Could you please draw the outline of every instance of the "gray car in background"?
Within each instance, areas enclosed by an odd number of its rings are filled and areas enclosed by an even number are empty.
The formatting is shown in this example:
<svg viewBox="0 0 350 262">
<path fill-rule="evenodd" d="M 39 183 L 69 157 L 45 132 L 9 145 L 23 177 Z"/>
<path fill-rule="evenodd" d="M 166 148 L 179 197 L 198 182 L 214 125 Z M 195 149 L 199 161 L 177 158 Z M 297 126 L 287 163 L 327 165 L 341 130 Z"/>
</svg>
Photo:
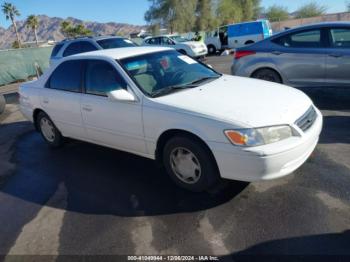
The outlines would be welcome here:
<svg viewBox="0 0 350 262">
<path fill-rule="evenodd" d="M 333 22 L 331 23 L 323 23 L 300 27 L 282 32 L 250 46 L 237 49 L 231 70 L 232 74 L 240 76 L 251 77 L 285 84 L 297 87 L 310 86 L 350 86 L 350 22 Z"/>
</svg>

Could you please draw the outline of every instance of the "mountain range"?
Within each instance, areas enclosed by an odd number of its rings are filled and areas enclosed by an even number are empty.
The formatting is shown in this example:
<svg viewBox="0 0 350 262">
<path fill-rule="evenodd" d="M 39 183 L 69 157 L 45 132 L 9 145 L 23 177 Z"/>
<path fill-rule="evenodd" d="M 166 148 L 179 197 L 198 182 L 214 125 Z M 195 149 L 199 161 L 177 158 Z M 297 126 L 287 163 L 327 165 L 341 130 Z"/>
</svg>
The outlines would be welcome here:
<svg viewBox="0 0 350 262">
<path fill-rule="evenodd" d="M 116 22 L 103 23 L 87 21 L 83 21 L 72 17 L 65 19 L 57 17 L 49 17 L 45 15 L 38 15 L 39 23 L 37 31 L 39 41 L 46 41 L 50 40 L 59 41 L 65 38 L 60 30 L 60 24 L 64 21 L 69 21 L 73 24 L 83 24 L 96 35 L 103 35 L 116 34 L 127 35 L 134 32 L 138 32 L 143 29 L 146 29 L 146 26 L 126 24 L 124 23 L 114 23 Z M 16 36 L 12 25 L 7 29 L 0 27 L 0 48 L 2 49 L 11 47 L 12 43 L 16 40 Z M 30 42 L 34 41 L 34 34 L 32 30 L 26 27 L 25 20 L 20 20 L 22 21 L 17 21 L 17 25 L 18 29 L 22 42 Z"/>
</svg>

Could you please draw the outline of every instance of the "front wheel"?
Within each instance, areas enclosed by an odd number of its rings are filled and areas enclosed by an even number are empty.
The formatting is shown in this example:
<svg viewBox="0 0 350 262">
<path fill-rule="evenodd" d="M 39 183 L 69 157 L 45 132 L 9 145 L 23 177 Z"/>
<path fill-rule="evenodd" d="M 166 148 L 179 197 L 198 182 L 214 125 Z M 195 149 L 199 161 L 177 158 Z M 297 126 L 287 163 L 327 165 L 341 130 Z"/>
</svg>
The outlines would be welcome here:
<svg viewBox="0 0 350 262">
<path fill-rule="evenodd" d="M 211 155 L 208 148 L 200 142 L 191 138 L 184 136 L 179 136 L 171 139 L 166 143 L 163 153 L 163 161 L 166 171 L 174 182 L 179 186 L 185 189 L 195 192 L 201 192 L 209 189 L 218 182 L 220 177 L 215 161 Z"/>
<path fill-rule="evenodd" d="M 40 132 L 45 141 L 52 147 L 60 147 L 63 143 L 63 137 L 60 132 L 46 113 L 42 112 L 41 111 L 37 117 L 37 122 L 36 122 Z"/>
</svg>

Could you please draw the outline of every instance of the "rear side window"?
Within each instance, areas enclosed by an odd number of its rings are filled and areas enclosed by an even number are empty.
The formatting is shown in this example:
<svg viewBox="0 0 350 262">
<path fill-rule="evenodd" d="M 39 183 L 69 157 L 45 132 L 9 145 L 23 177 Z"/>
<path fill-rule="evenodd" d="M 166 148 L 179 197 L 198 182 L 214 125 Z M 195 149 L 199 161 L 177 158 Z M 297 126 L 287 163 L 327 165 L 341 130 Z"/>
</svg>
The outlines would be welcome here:
<svg viewBox="0 0 350 262">
<path fill-rule="evenodd" d="M 83 41 L 79 43 L 81 44 L 80 45 L 81 53 L 95 51 L 98 49 L 92 44 L 89 42 Z"/>
<path fill-rule="evenodd" d="M 81 92 L 81 86 L 82 60 L 72 60 L 64 62 L 57 67 L 52 74 L 46 86 L 48 88 L 67 91 L 74 92 Z"/>
<path fill-rule="evenodd" d="M 73 42 L 75 43 L 71 43 L 65 50 L 63 54 L 64 58 L 66 56 L 68 56 L 80 53 L 80 42 Z"/>
<path fill-rule="evenodd" d="M 62 43 L 58 44 L 56 44 L 53 49 L 51 55 L 51 57 L 55 57 L 61 49 L 62 48 L 64 44 Z"/>
<path fill-rule="evenodd" d="M 96 95 L 103 96 L 107 96 L 107 93 L 115 90 L 122 89 L 126 89 L 127 84 L 121 76 L 113 66 L 109 63 L 105 61 L 99 60 L 89 60 L 86 65 L 85 78 L 85 85 L 86 93 Z"/>
<path fill-rule="evenodd" d="M 308 30 L 306 31 L 289 34 L 276 39 L 276 40 L 273 41 L 278 44 L 286 47 L 299 48 L 317 48 L 322 47 L 321 38 L 321 32 L 318 28 L 317 30 Z"/>
<path fill-rule="evenodd" d="M 92 44 L 86 41 L 81 41 L 77 42 L 74 42 L 69 45 L 65 50 L 63 55 L 64 57 L 80 53 L 81 53 L 98 50 L 97 49 L 93 44 Z"/>
<path fill-rule="evenodd" d="M 332 39 L 331 40 L 331 46 L 334 48 L 350 48 L 350 28 L 335 28 L 330 30 Z"/>
</svg>

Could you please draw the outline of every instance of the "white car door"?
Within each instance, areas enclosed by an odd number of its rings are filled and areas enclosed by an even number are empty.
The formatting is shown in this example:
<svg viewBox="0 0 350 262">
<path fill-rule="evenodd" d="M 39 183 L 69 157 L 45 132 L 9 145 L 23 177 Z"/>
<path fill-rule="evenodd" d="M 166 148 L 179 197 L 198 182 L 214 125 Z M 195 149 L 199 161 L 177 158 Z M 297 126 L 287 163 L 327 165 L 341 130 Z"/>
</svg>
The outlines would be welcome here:
<svg viewBox="0 0 350 262">
<path fill-rule="evenodd" d="M 87 60 L 85 63 L 84 88 L 85 92 L 82 96 L 81 109 L 85 127 L 90 140 L 97 143 L 133 153 L 145 154 L 146 149 L 143 130 L 142 115 L 142 105 L 140 101 L 130 102 L 112 100 L 107 95 L 108 92 L 123 88 L 128 89 L 127 84 L 116 68 L 116 65 L 112 65 L 109 61 L 101 60 Z"/>
<path fill-rule="evenodd" d="M 71 60 L 62 63 L 52 73 L 45 86 L 41 91 L 41 104 L 45 112 L 46 112 L 63 135 L 68 137 L 85 139 L 86 135 L 82 120 L 80 108 L 81 90 L 82 60 Z"/>
</svg>

